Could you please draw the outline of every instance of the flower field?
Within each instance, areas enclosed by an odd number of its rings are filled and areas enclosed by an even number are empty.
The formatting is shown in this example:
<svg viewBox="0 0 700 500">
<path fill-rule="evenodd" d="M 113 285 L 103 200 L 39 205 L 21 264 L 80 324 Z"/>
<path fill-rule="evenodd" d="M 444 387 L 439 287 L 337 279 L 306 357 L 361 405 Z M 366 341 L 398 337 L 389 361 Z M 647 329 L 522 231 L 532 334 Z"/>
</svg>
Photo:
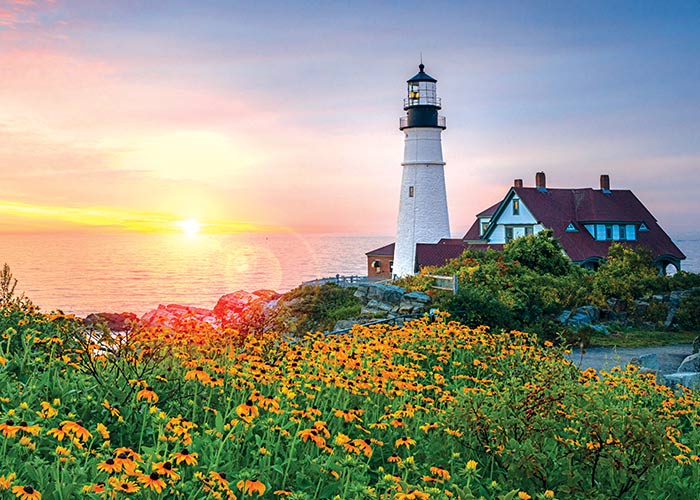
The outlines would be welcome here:
<svg viewBox="0 0 700 500">
<path fill-rule="evenodd" d="M 116 336 L 87 329 L 70 316 L 40 314 L 30 303 L 17 301 L 0 310 L 0 498 L 41 499 L 100 498 L 271 498 L 409 499 L 478 498 L 695 498 L 700 479 L 700 395 L 688 391 L 676 392 L 655 384 L 653 375 L 638 374 L 633 368 L 605 373 L 581 372 L 563 359 L 563 350 L 521 332 L 495 333 L 484 327 L 471 329 L 442 316 L 432 323 L 425 319 L 397 327 L 355 328 L 350 335 L 331 337 L 314 334 L 290 344 L 277 335 L 250 337 L 188 321 L 173 330 L 157 328 Z"/>
</svg>

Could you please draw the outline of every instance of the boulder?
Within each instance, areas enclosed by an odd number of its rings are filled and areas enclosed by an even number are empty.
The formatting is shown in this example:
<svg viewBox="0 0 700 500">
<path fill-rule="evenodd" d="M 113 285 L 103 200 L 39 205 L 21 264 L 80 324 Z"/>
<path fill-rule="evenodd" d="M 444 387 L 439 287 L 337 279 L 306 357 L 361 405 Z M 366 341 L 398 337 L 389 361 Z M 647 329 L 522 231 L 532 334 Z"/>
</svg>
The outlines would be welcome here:
<svg viewBox="0 0 700 500">
<path fill-rule="evenodd" d="M 700 372 L 700 353 L 696 353 L 686 357 L 678 368 L 677 373 L 681 373 Z"/>
<path fill-rule="evenodd" d="M 376 284 L 369 287 L 367 298 L 369 300 L 376 300 L 376 301 L 398 306 L 405 292 L 404 288 L 392 285 L 386 285 Z"/>
<path fill-rule="evenodd" d="M 685 373 L 668 374 L 664 375 L 665 384 L 671 386 L 669 387 L 674 387 L 678 385 L 693 389 L 700 389 L 700 373 L 696 372 L 689 372 Z"/>
<path fill-rule="evenodd" d="M 560 322 L 567 325 L 576 326 L 590 325 L 600 320 L 600 310 L 598 307 L 591 305 L 587 305 L 579 308 L 574 311 L 565 311 L 557 318 Z"/>
<path fill-rule="evenodd" d="M 240 290 L 220 297 L 213 310 L 213 314 L 220 319 L 224 319 L 234 314 L 238 314 L 251 302 L 257 298 L 257 296 L 244 290 Z"/>
<path fill-rule="evenodd" d="M 653 371 L 659 371 L 659 364 L 656 352 L 648 354 L 643 354 L 632 358 L 629 362 L 629 364 L 633 364 L 645 369 Z"/>
<path fill-rule="evenodd" d="M 431 301 L 430 296 L 422 292 L 411 292 L 406 294 L 401 298 L 398 309 L 398 314 L 414 314 L 423 312 Z"/>
<path fill-rule="evenodd" d="M 141 318 L 141 324 L 152 326 L 175 327 L 179 322 L 186 321 L 205 322 L 216 326 L 218 322 L 212 311 L 207 309 L 176 304 L 164 305 L 160 304 L 157 309 L 145 313 Z"/>
<path fill-rule="evenodd" d="M 93 327 L 97 325 L 103 325 L 113 332 L 125 331 L 129 330 L 138 324 L 139 320 L 135 314 L 129 312 L 117 313 L 93 313 L 87 316 L 83 321 L 84 324 L 89 327 Z"/>
</svg>

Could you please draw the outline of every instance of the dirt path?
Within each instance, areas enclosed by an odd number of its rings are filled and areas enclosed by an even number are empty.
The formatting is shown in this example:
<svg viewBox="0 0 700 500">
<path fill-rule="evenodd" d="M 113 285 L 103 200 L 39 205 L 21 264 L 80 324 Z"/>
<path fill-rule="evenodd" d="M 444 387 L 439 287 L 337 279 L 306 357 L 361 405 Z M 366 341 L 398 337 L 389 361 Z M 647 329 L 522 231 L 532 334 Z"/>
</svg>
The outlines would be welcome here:
<svg viewBox="0 0 700 500">
<path fill-rule="evenodd" d="M 664 374 L 674 373 L 685 357 L 692 354 L 692 344 L 675 344 L 673 345 L 636 348 L 626 348 L 592 347 L 585 349 L 583 356 L 578 348 L 572 350 L 568 358 L 582 370 L 591 367 L 597 370 L 609 370 L 613 367 L 618 366 L 623 367 L 633 358 L 642 355 L 655 353 L 657 357 L 659 368 Z"/>
</svg>

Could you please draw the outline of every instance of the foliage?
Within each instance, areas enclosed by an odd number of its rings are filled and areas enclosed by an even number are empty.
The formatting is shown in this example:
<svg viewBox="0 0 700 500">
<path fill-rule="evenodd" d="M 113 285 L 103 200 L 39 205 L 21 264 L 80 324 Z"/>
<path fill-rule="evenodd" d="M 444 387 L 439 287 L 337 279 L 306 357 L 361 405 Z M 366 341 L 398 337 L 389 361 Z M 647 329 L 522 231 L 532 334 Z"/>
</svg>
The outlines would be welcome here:
<svg viewBox="0 0 700 500">
<path fill-rule="evenodd" d="M 172 329 L 152 328 L 117 337 L 85 329 L 79 321 L 61 314 L 43 315 L 27 305 L 0 311 L 0 497 L 29 497 L 27 491 L 38 491 L 44 500 L 71 498 L 348 498 L 364 499 L 455 498 L 605 498 L 654 499 L 664 496 L 692 499 L 700 474 L 700 393 L 674 392 L 632 369 L 608 373 L 580 372 L 564 358 L 564 351 L 523 332 L 495 333 L 484 327 L 469 328 L 440 316 L 435 322 L 415 321 L 398 328 L 381 325 L 354 328 L 349 336 L 310 335 L 295 343 L 284 342 L 275 334 L 244 336 L 203 323 L 184 322 Z"/>
<path fill-rule="evenodd" d="M 684 297 L 682 299 L 676 314 L 677 323 L 679 328 L 696 332 L 700 331 L 700 290 L 694 290 Z"/>
<path fill-rule="evenodd" d="M 646 295 L 651 287 L 653 289 L 659 278 L 658 269 L 654 266 L 651 252 L 647 249 L 640 247 L 634 248 L 618 243 L 613 243 L 609 248 L 607 261 L 597 270 L 594 276 L 591 296 L 594 302 L 602 306 L 606 305 L 607 299 L 612 298 L 619 300 L 627 311 L 634 311 L 634 301 Z"/>
<path fill-rule="evenodd" d="M 651 298 L 652 294 L 700 286 L 700 275 L 684 272 L 671 276 L 660 276 L 648 249 L 615 243 L 610 246 L 608 260 L 594 273 L 571 263 L 561 250 L 560 245 L 548 229 L 537 234 L 514 239 L 501 253 L 494 250 L 479 251 L 468 249 L 458 258 L 451 260 L 441 267 L 424 268 L 417 276 L 404 278 L 396 283 L 410 290 L 421 290 L 432 294 L 434 306 L 452 314 L 454 318 L 472 326 L 482 322 L 496 328 L 516 328 L 528 331 L 536 331 L 544 338 L 578 339 L 577 334 L 554 322 L 564 310 L 572 311 L 585 305 L 596 305 L 603 309 L 603 314 L 613 312 L 637 324 L 656 325 L 661 329 L 668 313 L 667 304 L 657 300 L 649 300 L 649 305 L 642 310 L 636 312 L 636 301 L 641 298 Z M 447 293 L 430 291 L 434 281 L 428 275 L 457 275 L 460 292 L 454 297 Z M 695 324 L 684 319 L 684 324 L 691 326 Z"/>
<path fill-rule="evenodd" d="M 547 229 L 529 237 L 517 238 L 505 245 L 504 252 L 505 260 L 514 262 L 516 261 L 527 268 L 540 273 L 562 276 L 570 272 L 573 265 L 564 252 L 563 248 L 553 236 L 553 230 Z"/>
<path fill-rule="evenodd" d="M 450 313 L 455 319 L 468 326 L 475 327 L 482 325 L 488 325 L 494 328 L 506 329 L 510 327 L 514 320 L 511 312 L 507 306 L 493 295 L 484 289 L 477 287 L 465 286 L 460 289 L 458 294 L 447 298 L 443 303 L 444 310 Z"/>
<path fill-rule="evenodd" d="M 295 324 L 286 326 L 291 332 L 299 334 L 310 331 L 331 330 L 337 321 L 356 317 L 360 314 L 361 306 L 360 300 L 354 296 L 355 288 L 341 287 L 333 283 L 327 283 L 320 286 L 301 286 L 285 294 L 280 302 L 280 308 L 285 311 L 284 316 L 288 318 L 295 318 Z"/>
</svg>

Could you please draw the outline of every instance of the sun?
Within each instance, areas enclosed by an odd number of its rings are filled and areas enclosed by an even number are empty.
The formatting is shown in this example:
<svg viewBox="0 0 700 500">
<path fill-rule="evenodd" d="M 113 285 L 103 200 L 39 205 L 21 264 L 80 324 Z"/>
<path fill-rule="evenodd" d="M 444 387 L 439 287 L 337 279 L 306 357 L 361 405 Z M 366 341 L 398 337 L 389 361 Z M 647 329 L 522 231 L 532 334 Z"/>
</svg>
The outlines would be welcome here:
<svg viewBox="0 0 700 500">
<path fill-rule="evenodd" d="M 188 236 L 193 236 L 199 233 L 201 227 L 200 223 L 196 220 L 192 218 L 188 219 L 182 220 L 176 223 L 182 232 Z"/>
</svg>

